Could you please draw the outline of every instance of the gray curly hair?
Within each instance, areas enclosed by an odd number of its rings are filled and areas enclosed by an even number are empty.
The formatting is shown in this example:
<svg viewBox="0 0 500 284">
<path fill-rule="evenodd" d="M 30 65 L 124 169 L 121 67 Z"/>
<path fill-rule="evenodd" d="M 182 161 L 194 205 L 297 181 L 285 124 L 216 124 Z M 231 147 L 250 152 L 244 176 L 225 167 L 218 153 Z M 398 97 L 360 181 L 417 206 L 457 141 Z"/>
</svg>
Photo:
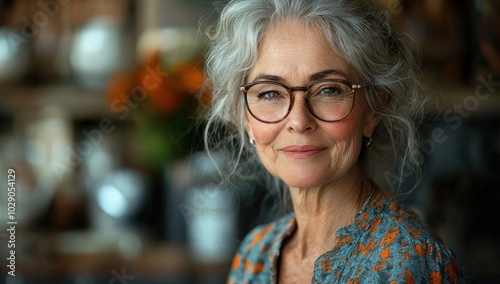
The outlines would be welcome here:
<svg viewBox="0 0 500 284">
<path fill-rule="evenodd" d="M 273 25 L 289 21 L 300 21 L 320 28 L 334 51 L 348 61 L 360 75 L 363 82 L 369 83 L 366 96 L 370 108 L 382 118 L 373 135 L 373 143 L 363 154 L 363 165 L 365 170 L 374 181 L 384 188 L 388 185 L 384 181 L 384 171 L 391 170 L 399 153 L 402 164 L 398 169 L 402 171 L 405 166 L 411 165 L 414 172 L 420 173 L 419 140 L 417 129 L 423 118 L 425 106 L 428 101 L 428 93 L 420 78 L 421 74 L 411 47 L 390 24 L 390 14 L 384 5 L 374 0 L 232 0 L 221 10 L 219 20 L 207 33 L 211 45 L 206 60 L 207 87 L 212 91 L 212 100 L 209 110 L 205 113 L 206 125 L 204 134 L 206 150 L 210 152 L 227 147 L 235 149 L 228 160 L 232 161 L 228 174 L 234 174 L 244 163 L 253 165 L 260 177 L 266 171 L 258 170 L 259 162 L 253 146 L 249 143 L 244 125 L 245 103 L 239 89 L 258 57 L 259 45 L 264 34 Z M 389 99 L 385 103 L 381 92 Z"/>
</svg>

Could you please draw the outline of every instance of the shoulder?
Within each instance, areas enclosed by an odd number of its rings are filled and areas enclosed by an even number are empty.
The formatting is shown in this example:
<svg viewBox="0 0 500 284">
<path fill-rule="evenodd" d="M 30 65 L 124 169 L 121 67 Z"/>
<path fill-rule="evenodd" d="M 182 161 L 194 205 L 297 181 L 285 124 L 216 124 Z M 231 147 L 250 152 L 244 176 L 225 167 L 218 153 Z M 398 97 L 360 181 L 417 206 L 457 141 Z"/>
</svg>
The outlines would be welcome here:
<svg viewBox="0 0 500 284">
<path fill-rule="evenodd" d="M 416 282 L 422 281 L 431 283 L 440 282 L 462 283 L 459 281 L 468 279 L 467 272 L 456 256 L 426 224 L 409 208 L 395 198 L 380 199 L 380 209 L 366 228 L 369 233 L 360 238 L 357 248 L 357 253 L 364 253 L 368 256 L 371 271 L 380 276 L 390 277 L 386 280 L 408 281 L 412 280 Z"/>
<path fill-rule="evenodd" d="M 274 262 L 277 258 L 282 240 L 291 229 L 293 221 L 293 214 L 288 214 L 271 223 L 258 226 L 248 233 L 242 241 L 238 250 L 233 259 L 231 270 L 229 276 L 230 283 L 238 283 L 244 279 L 248 280 L 257 279 L 268 279 L 271 275 Z"/>
</svg>

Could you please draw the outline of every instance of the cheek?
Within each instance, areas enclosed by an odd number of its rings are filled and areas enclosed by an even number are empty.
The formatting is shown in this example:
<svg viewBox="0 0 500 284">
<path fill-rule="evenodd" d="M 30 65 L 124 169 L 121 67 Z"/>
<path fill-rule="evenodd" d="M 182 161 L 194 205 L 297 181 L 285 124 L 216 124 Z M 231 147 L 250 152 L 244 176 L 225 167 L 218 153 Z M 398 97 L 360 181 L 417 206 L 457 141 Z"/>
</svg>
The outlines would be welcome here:
<svg viewBox="0 0 500 284">
<path fill-rule="evenodd" d="M 359 127 L 357 126 L 355 121 L 351 121 L 345 120 L 329 125 L 325 125 L 324 130 L 329 134 L 327 135 L 331 138 L 333 142 L 340 141 L 344 141 L 349 140 L 353 138 L 357 135 L 358 129 Z"/>
<path fill-rule="evenodd" d="M 280 132 L 283 127 L 281 124 L 265 124 L 251 119 L 250 124 L 251 128 L 252 126 L 253 137 L 257 144 L 256 149 L 258 155 L 260 159 L 268 171 L 273 175 L 277 175 L 276 168 L 277 158 L 278 160 L 277 153 L 275 150 L 275 142 Z"/>
<path fill-rule="evenodd" d="M 271 145 L 278 135 L 283 127 L 281 123 L 275 124 L 264 124 L 253 119 L 249 121 L 253 132 L 254 138 L 258 143 L 258 145 L 264 146 L 266 147 Z"/>
<path fill-rule="evenodd" d="M 344 119 L 338 122 L 332 123 L 324 123 L 323 128 L 327 132 L 329 137 L 331 137 L 333 143 L 344 141 L 361 140 L 363 133 L 363 124 L 359 115 L 353 111 L 353 113 Z"/>
<path fill-rule="evenodd" d="M 354 140 L 362 138 L 364 129 L 366 121 L 367 106 L 365 100 L 358 100 L 354 105 L 352 110 L 350 114 L 344 119 L 332 125 L 332 127 L 335 127 L 335 130 L 329 133 L 334 133 L 338 136 L 339 140 L 354 139 Z"/>
</svg>

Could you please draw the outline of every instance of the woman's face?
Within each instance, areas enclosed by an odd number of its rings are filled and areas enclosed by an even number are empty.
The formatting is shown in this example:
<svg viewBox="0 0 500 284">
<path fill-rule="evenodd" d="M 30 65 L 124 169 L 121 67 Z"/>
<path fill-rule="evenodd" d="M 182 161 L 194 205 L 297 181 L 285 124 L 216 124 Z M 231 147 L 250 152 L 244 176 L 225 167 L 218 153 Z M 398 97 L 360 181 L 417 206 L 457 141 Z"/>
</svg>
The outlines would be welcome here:
<svg viewBox="0 0 500 284">
<path fill-rule="evenodd" d="M 373 114 L 368 107 L 362 88 L 356 91 L 354 107 L 352 111 L 345 119 L 335 122 L 322 122 L 310 114 L 303 99 L 304 91 L 294 91 L 295 102 L 289 115 L 281 122 L 269 124 L 258 121 L 246 111 L 246 129 L 250 138 L 255 140 L 257 153 L 265 166 L 272 174 L 280 178 L 291 187 L 303 188 L 320 187 L 347 177 L 358 162 L 358 158 L 362 144 L 362 136 L 371 136 L 379 118 Z M 265 34 L 259 48 L 259 58 L 247 76 L 246 83 L 262 80 L 278 79 L 289 87 L 306 86 L 319 76 L 328 79 L 340 79 L 356 84 L 361 83 L 359 75 L 347 62 L 332 50 L 320 30 L 300 23 L 288 23 L 275 26 Z"/>
</svg>

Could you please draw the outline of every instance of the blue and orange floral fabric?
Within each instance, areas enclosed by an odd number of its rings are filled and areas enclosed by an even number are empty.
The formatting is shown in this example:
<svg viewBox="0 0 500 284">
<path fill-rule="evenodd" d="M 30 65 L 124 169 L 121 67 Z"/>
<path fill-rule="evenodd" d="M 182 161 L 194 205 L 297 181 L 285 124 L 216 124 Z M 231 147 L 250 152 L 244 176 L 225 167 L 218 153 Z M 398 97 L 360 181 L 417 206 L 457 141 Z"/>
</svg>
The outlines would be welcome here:
<svg viewBox="0 0 500 284">
<path fill-rule="evenodd" d="M 370 205 L 356 215 L 354 223 L 337 231 L 338 242 L 334 247 L 320 256 L 315 262 L 312 283 L 471 283 L 467 271 L 449 248 L 418 218 L 416 214 L 401 203 L 391 194 L 380 194 Z M 257 227 L 248 234 L 242 242 L 234 258 L 227 283 L 277 283 L 277 265 L 281 246 L 284 240 L 296 230 L 296 222 L 293 212 L 274 222 Z"/>
</svg>

